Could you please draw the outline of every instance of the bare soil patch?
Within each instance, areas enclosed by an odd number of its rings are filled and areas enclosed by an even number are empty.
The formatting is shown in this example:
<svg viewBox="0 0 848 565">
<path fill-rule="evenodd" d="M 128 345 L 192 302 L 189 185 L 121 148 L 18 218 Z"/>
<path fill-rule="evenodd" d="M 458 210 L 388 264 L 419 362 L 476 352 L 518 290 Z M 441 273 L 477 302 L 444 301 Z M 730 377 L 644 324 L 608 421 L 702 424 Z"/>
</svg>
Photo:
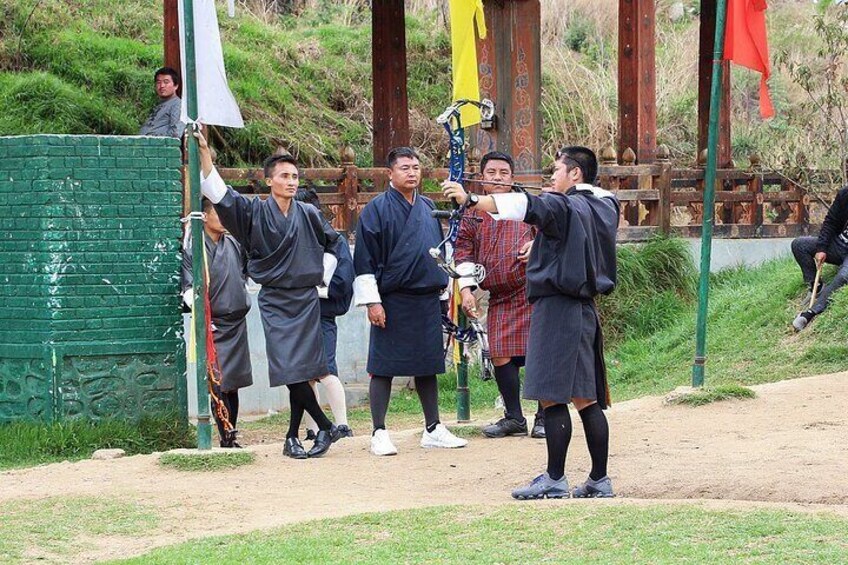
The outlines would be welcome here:
<svg viewBox="0 0 848 565">
<path fill-rule="evenodd" d="M 136 537 L 92 540 L 91 551 L 71 557 L 77 563 L 137 554 L 158 546 L 204 536 L 264 529 L 289 523 L 358 513 L 450 504 L 513 504 L 509 492 L 544 468 L 545 441 L 526 438 L 489 439 L 472 438 L 468 447 L 460 450 L 425 450 L 418 447 L 419 429 L 392 433 L 400 455 L 381 459 L 369 454 L 367 435 L 339 441 L 324 459 L 296 461 L 281 457 L 282 444 L 263 444 L 247 448 L 256 453 L 255 464 L 221 472 L 182 472 L 158 466 L 156 454 L 112 460 L 62 463 L 0 473 L 0 507 L 7 501 L 64 496 L 106 497 L 137 501 L 162 515 L 159 527 Z M 664 405 L 659 396 L 615 404 L 608 413 L 611 426 L 610 473 L 619 497 L 612 501 L 564 501 L 556 503 L 630 503 L 687 501 L 714 507 L 782 507 L 815 511 L 826 510 L 848 517 L 848 372 L 755 386 L 756 399 L 726 401 L 695 408 Z M 566 471 L 572 482 L 582 481 L 590 468 L 579 418 L 573 411 L 574 433 Z"/>
</svg>

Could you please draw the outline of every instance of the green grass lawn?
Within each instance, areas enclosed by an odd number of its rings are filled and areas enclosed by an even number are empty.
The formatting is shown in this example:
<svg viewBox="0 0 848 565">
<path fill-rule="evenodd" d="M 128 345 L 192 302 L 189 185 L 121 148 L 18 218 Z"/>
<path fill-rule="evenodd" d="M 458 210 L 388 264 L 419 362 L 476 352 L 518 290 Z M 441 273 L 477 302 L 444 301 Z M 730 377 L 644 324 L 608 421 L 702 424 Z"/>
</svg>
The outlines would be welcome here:
<svg viewBox="0 0 848 565">
<path fill-rule="evenodd" d="M 37 500 L 19 500 L 3 503 L 0 513 L 0 560 L 3 564 L 19 563 L 32 563 L 45 560 L 71 562 L 75 553 L 96 548 L 91 538 L 110 536 L 133 536 L 144 535 L 152 528 L 159 527 L 159 518 L 155 513 L 134 502 L 129 502 L 88 497 L 57 497 Z"/>
<path fill-rule="evenodd" d="M 119 563 L 158 564 L 203 563 L 458 563 L 663 563 L 678 562 L 701 563 L 844 563 L 848 555 L 848 521 L 825 514 L 801 514 L 778 511 L 711 511 L 685 506 L 641 506 L 580 503 L 552 506 L 543 502 L 484 507 L 446 507 L 353 516 L 294 525 L 269 532 L 210 538 L 155 550 L 149 554 Z"/>
<path fill-rule="evenodd" d="M 89 458 L 95 450 L 105 448 L 122 448 L 130 455 L 177 448 L 196 446 L 195 431 L 185 418 L 172 414 L 153 417 L 146 417 L 137 422 L 106 420 L 92 422 L 78 419 L 46 425 L 35 422 L 17 422 L 0 425 L 0 470 L 68 460 L 73 461 Z"/>
</svg>

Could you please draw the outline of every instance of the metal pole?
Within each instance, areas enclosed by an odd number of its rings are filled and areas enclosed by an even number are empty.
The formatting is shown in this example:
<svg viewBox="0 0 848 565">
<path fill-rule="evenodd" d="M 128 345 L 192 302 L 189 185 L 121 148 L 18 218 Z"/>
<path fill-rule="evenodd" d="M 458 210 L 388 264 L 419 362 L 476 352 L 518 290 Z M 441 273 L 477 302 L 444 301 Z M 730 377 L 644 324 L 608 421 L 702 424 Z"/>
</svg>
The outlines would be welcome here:
<svg viewBox="0 0 848 565">
<path fill-rule="evenodd" d="M 188 175 L 190 187 L 190 200 L 192 240 L 192 266 L 194 299 L 193 310 L 193 329 L 195 333 L 197 398 L 198 404 L 197 446 L 199 450 L 211 450 L 211 431 L 209 398 L 206 377 L 206 347 L 205 296 L 206 283 L 203 265 L 204 242 L 204 226 L 198 214 L 202 211 L 201 200 L 199 158 L 197 141 L 193 136 L 190 126 L 186 131 L 188 150 Z M 198 115 L 197 104 L 195 42 L 194 25 L 193 0 L 184 0 L 185 64 L 186 74 L 183 78 L 183 90 L 187 105 L 187 112 L 189 119 L 196 120 Z"/>
<path fill-rule="evenodd" d="M 692 386 L 701 387 L 704 383 L 706 354 L 706 333 L 712 236 L 714 221 L 714 206 L 718 145 L 718 125 L 721 108 L 720 100 L 722 80 L 722 64 L 726 19 L 726 0 L 718 0 L 716 4 L 716 21 L 712 70 L 707 147 L 707 157 L 703 203 L 703 222 L 701 238 L 701 255 L 698 308 L 696 328 L 696 349 L 692 375 Z"/>
<path fill-rule="evenodd" d="M 457 368 L 457 420 L 461 422 L 464 421 L 470 421 L 470 391 L 468 385 L 468 363 L 465 354 L 465 345 L 456 339 L 455 346 L 459 348 L 460 359 Z M 465 327 L 467 323 L 467 319 L 460 306 L 457 318 L 457 325 L 460 327 Z"/>
</svg>

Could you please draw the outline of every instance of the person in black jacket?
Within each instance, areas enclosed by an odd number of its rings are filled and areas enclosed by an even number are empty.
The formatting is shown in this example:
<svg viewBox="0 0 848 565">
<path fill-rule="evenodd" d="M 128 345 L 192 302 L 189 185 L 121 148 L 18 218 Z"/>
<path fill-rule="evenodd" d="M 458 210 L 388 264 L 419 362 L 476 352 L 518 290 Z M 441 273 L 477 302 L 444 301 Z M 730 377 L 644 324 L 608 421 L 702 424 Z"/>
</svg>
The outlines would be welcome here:
<svg viewBox="0 0 848 565">
<path fill-rule="evenodd" d="M 793 254 L 801 269 L 803 278 L 811 292 L 818 290 L 817 300 L 811 308 L 801 312 L 795 319 L 792 325 L 797 332 L 803 330 L 813 318 L 824 311 L 832 294 L 848 282 L 848 186 L 844 186 L 838 193 L 825 218 L 818 237 L 806 236 L 799 237 L 793 240 L 791 246 Z M 817 269 L 823 262 L 839 266 L 837 273 L 831 282 L 825 286 L 820 281 L 818 289 L 813 289 Z"/>
</svg>

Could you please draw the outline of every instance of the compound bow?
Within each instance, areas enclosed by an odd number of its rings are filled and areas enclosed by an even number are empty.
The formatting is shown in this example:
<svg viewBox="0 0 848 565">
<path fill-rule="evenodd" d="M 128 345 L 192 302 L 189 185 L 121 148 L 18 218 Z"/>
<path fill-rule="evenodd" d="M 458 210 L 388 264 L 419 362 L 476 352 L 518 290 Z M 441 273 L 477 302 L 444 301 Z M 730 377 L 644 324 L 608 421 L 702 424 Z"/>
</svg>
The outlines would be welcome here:
<svg viewBox="0 0 848 565">
<path fill-rule="evenodd" d="M 461 120 L 460 109 L 469 103 L 480 108 L 482 119 L 490 121 L 494 114 L 494 103 L 490 100 L 475 101 L 463 99 L 455 102 L 444 111 L 437 119 L 437 123 L 443 125 L 449 137 L 449 175 L 448 180 L 461 183 L 466 180 L 465 175 L 465 135 Z M 429 252 L 439 266 L 453 281 L 467 275 L 473 277 L 477 285 L 486 277 L 485 267 L 476 263 L 471 274 L 464 275 L 457 272 L 453 265 L 453 254 L 460 227 L 462 221 L 481 222 L 481 218 L 465 217 L 466 204 L 459 206 L 454 200 L 454 208 L 450 211 L 432 211 L 433 218 L 448 219 L 448 229 L 445 237 L 436 247 L 431 248 Z M 485 380 L 491 379 L 494 371 L 489 350 L 487 334 L 484 325 L 476 319 L 471 319 L 468 327 L 459 327 L 449 316 L 443 316 L 443 331 L 457 342 L 469 346 L 479 343 L 481 351 L 482 363 L 481 377 Z"/>
</svg>

